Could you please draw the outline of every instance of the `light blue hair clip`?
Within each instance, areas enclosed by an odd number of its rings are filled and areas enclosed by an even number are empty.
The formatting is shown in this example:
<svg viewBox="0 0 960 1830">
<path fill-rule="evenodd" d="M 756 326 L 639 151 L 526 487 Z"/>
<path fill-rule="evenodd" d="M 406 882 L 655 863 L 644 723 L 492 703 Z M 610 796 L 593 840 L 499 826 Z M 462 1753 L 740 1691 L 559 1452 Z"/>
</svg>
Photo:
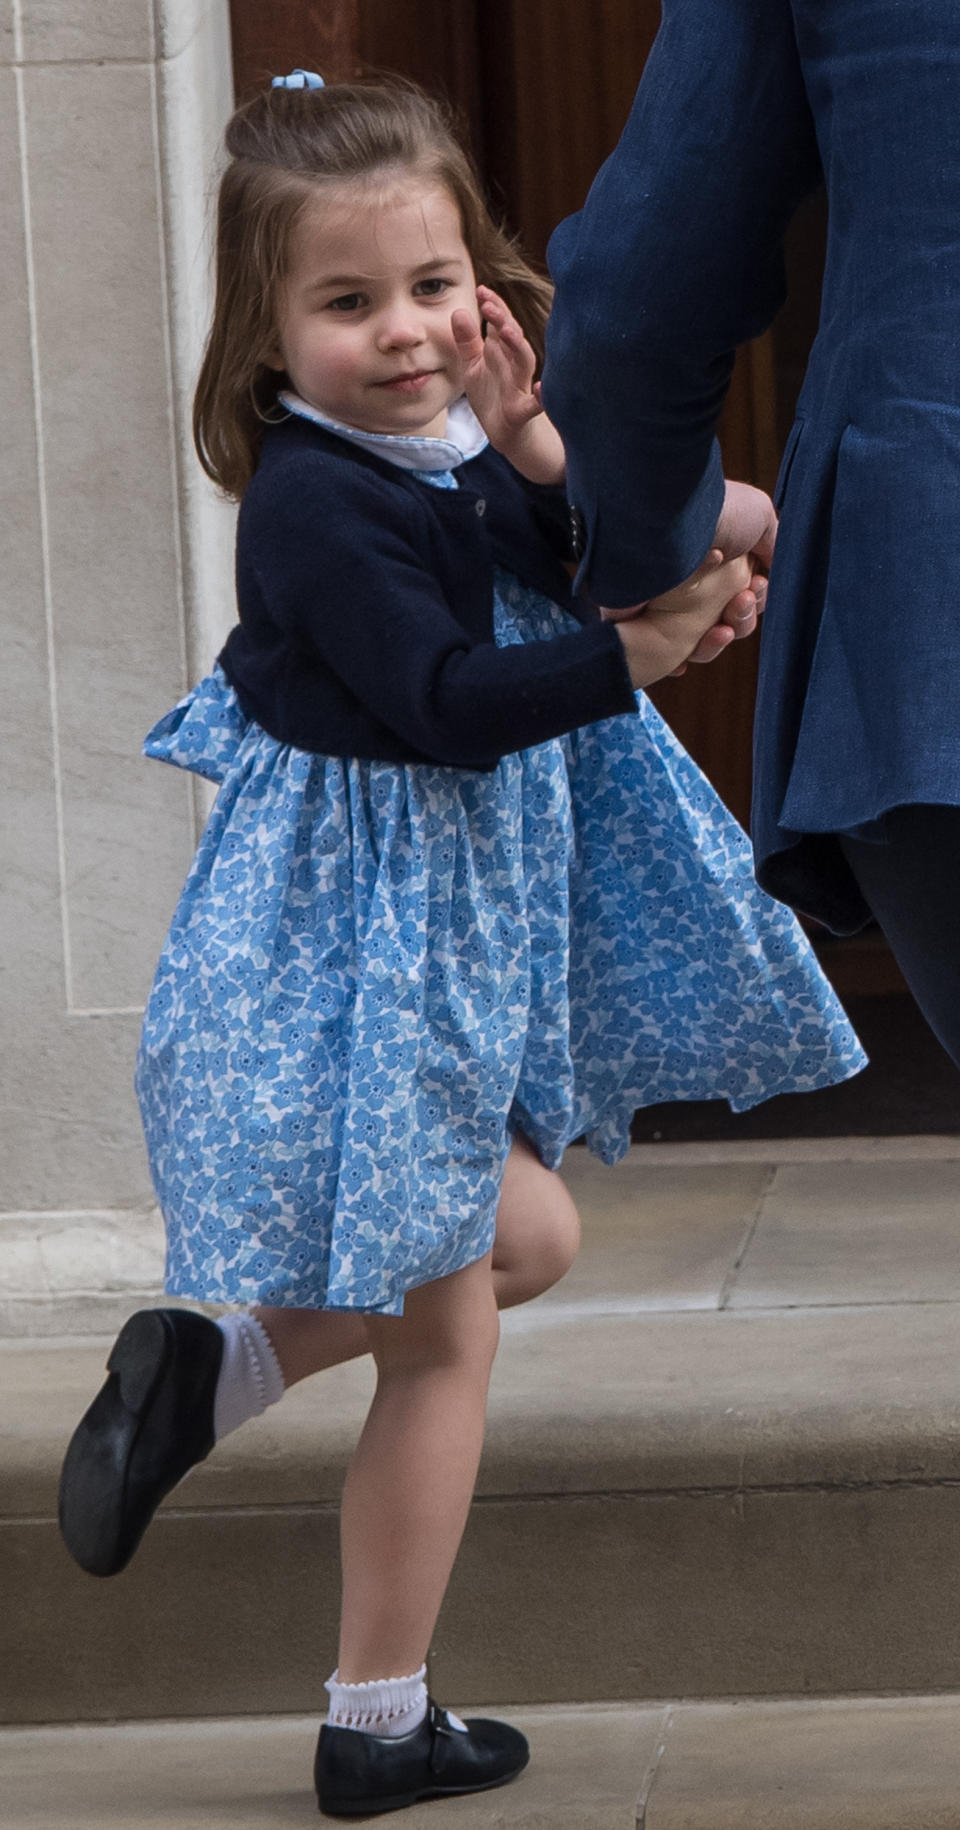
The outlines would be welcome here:
<svg viewBox="0 0 960 1830">
<path fill-rule="evenodd" d="M 296 69 L 291 73 L 285 76 L 277 76 L 272 79 L 272 88 L 281 88 L 291 90 L 318 90 L 325 86 L 323 79 L 317 73 L 301 69 Z"/>
</svg>

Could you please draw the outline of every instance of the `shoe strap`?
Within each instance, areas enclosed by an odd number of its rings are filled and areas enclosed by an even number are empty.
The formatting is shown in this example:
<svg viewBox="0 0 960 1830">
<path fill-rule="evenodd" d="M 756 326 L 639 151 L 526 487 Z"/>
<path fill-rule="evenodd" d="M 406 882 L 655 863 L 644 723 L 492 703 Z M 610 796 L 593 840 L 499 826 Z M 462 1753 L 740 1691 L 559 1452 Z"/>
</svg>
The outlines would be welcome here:
<svg viewBox="0 0 960 1830">
<path fill-rule="evenodd" d="M 448 1748 L 455 1735 L 458 1740 L 463 1739 L 450 1723 L 447 1712 L 428 1697 L 428 1722 L 431 1732 L 430 1768 L 435 1775 L 441 1772 L 447 1761 Z"/>
</svg>

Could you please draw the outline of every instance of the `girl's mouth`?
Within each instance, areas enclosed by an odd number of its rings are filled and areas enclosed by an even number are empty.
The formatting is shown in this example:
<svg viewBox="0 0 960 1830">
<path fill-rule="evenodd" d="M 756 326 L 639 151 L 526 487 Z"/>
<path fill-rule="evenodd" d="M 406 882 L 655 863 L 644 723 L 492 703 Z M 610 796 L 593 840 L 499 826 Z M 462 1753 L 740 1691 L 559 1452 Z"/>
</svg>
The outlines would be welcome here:
<svg viewBox="0 0 960 1830">
<path fill-rule="evenodd" d="M 376 384 L 379 387 L 402 393 L 416 393 L 422 390 L 426 383 L 432 378 L 434 371 L 418 371 L 397 376 Z"/>
</svg>

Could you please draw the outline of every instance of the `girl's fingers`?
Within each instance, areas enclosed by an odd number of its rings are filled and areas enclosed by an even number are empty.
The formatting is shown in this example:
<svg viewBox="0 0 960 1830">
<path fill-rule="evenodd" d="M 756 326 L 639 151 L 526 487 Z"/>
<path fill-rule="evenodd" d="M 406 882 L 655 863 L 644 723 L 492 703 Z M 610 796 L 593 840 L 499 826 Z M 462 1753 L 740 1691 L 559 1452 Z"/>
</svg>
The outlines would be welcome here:
<svg viewBox="0 0 960 1830">
<path fill-rule="evenodd" d="M 483 299 L 479 301 L 481 314 L 490 322 L 495 322 L 502 326 L 509 327 L 514 331 L 522 335 L 519 324 L 507 307 L 499 300 L 487 300 Z"/>
<path fill-rule="evenodd" d="M 755 628 L 758 611 L 758 599 L 749 587 L 742 590 L 728 602 L 722 614 L 722 626 L 728 626 L 737 639 L 752 634 Z"/>
<path fill-rule="evenodd" d="M 525 372 L 531 380 L 536 365 L 533 351 L 519 327 L 511 323 L 504 325 L 489 325 L 488 338 L 506 354 L 516 370 Z"/>
<path fill-rule="evenodd" d="M 514 356 L 529 360 L 532 366 L 534 361 L 533 354 L 520 327 L 509 321 L 501 321 L 485 314 L 488 335 L 492 335 L 510 350 Z"/>
<path fill-rule="evenodd" d="M 495 326 L 498 331 L 510 341 L 524 344 L 526 340 L 523 330 L 509 309 L 501 299 L 489 289 L 480 287 L 478 291 L 478 297 L 483 317 L 488 324 Z"/>
<path fill-rule="evenodd" d="M 484 345 L 479 326 L 476 321 L 467 310 L 460 308 L 453 312 L 451 318 L 451 329 L 460 354 L 468 359 L 473 360 L 482 355 Z"/>
<path fill-rule="evenodd" d="M 755 573 L 751 579 L 749 587 L 753 592 L 756 599 L 757 615 L 761 615 L 765 609 L 768 589 L 768 579 L 764 574 Z"/>
<path fill-rule="evenodd" d="M 689 657 L 689 661 L 698 664 L 706 664 L 716 659 L 735 638 L 733 630 L 723 624 L 718 624 L 708 631 L 700 640 L 697 646 Z"/>
</svg>

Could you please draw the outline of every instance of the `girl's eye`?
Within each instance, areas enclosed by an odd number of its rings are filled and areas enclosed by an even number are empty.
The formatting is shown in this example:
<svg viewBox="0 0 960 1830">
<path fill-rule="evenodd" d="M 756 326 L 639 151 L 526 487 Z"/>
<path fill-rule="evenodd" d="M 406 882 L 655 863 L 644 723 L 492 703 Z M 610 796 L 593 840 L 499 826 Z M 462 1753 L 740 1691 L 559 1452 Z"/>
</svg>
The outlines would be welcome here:
<svg viewBox="0 0 960 1830">
<path fill-rule="evenodd" d="M 448 279 L 438 276 L 429 278 L 419 282 L 415 290 L 425 297 L 438 296 L 454 283 Z"/>
<path fill-rule="evenodd" d="M 362 302 L 362 296 L 358 292 L 345 295 L 342 295 L 328 302 L 328 309 L 340 312 L 350 312 L 358 309 Z"/>
</svg>

